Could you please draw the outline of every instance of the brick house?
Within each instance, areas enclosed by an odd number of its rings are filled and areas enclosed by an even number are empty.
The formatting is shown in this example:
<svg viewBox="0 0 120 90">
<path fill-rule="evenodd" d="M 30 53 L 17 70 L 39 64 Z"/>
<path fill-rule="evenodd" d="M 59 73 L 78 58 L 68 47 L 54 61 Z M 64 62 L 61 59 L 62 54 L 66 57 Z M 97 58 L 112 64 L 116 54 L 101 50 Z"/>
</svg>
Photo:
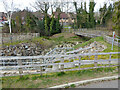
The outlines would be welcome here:
<svg viewBox="0 0 120 90">
<path fill-rule="evenodd" d="M 73 13 L 69 13 L 61 12 L 60 14 L 60 18 L 59 22 L 64 25 L 70 25 L 74 23 L 76 19 L 76 15 Z M 57 18 L 58 16 L 58 12 L 53 12 L 54 16 L 54 18 Z"/>
</svg>

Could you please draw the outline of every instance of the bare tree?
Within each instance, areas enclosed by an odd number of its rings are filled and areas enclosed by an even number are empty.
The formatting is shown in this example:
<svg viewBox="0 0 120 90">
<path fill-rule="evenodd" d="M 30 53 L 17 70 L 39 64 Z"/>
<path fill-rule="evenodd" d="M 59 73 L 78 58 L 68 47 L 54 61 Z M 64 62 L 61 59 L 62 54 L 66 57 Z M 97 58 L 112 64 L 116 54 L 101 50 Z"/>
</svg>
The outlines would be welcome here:
<svg viewBox="0 0 120 90">
<path fill-rule="evenodd" d="M 49 29 L 47 23 L 48 25 L 48 12 L 49 6 L 49 2 L 41 2 L 41 0 L 38 0 L 35 2 L 36 6 L 34 8 L 37 10 L 41 10 L 44 15 L 45 19 L 45 33 L 47 36 L 49 32 L 48 29 Z"/>
<path fill-rule="evenodd" d="M 6 12 L 7 12 L 7 16 L 9 24 L 10 33 L 12 33 L 11 22 L 12 15 L 14 8 L 13 0 L 10 2 L 10 4 L 8 4 L 8 2 L 5 0 L 3 0 L 3 4 Z"/>
<path fill-rule="evenodd" d="M 3 0 L 3 4 L 6 12 L 7 13 L 7 17 L 9 24 L 9 28 L 11 36 L 10 39 L 12 44 L 12 30 L 11 21 L 13 12 L 15 8 L 15 6 L 13 2 L 15 2 L 13 0 L 8 3 L 6 0 Z"/>
</svg>

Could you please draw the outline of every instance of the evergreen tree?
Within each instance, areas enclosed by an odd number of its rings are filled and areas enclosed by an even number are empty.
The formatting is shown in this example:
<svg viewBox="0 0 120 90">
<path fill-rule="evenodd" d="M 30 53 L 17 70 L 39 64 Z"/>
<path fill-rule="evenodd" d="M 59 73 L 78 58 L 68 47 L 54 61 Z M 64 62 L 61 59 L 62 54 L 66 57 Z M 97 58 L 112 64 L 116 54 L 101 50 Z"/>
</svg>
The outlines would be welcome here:
<svg viewBox="0 0 120 90">
<path fill-rule="evenodd" d="M 79 14 L 77 6 L 77 2 L 73 2 L 74 6 L 75 6 L 76 14 L 77 22 L 74 23 L 78 26 L 76 27 L 79 28 L 79 20 L 78 22 L 79 18 L 78 12 Z"/>
<path fill-rule="evenodd" d="M 94 12 L 95 2 L 90 2 L 89 7 L 89 22 L 90 28 L 93 28 L 95 25 Z"/>
<path fill-rule="evenodd" d="M 56 23 L 56 33 L 59 32 L 60 34 L 60 22 L 59 24 L 60 17 L 60 13 L 58 13 L 58 15 Z"/>
<path fill-rule="evenodd" d="M 107 9 L 107 4 L 105 3 L 103 7 L 104 8 L 100 8 L 99 10 L 100 12 L 100 24 L 104 26 L 108 26 L 107 25 L 109 22 L 109 20 L 110 22 L 113 14 L 113 8 L 111 3 L 108 7 Z"/>
<path fill-rule="evenodd" d="M 37 25 L 36 26 L 36 22 L 30 12 L 28 12 L 26 18 L 26 24 L 25 29 L 26 27 L 27 32 L 35 32 L 35 30 L 34 30 Z"/>
<path fill-rule="evenodd" d="M 118 33 L 120 33 L 120 1 L 116 2 L 114 4 L 114 12 L 113 21 L 115 24 L 114 29 L 119 30 Z"/>
</svg>

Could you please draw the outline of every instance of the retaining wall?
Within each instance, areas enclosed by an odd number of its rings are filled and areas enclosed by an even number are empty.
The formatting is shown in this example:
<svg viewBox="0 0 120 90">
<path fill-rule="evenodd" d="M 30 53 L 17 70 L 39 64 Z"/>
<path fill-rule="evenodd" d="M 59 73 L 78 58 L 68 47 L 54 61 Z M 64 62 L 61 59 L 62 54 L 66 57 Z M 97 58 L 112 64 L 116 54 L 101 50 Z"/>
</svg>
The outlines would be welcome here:
<svg viewBox="0 0 120 90">
<path fill-rule="evenodd" d="M 16 33 L 12 33 L 12 35 L 9 33 L 0 33 L 0 44 L 6 43 L 10 43 L 12 38 L 12 42 L 23 40 L 26 40 L 31 39 L 35 37 L 38 37 L 39 35 L 39 33 L 19 33 L 21 34 Z"/>
</svg>

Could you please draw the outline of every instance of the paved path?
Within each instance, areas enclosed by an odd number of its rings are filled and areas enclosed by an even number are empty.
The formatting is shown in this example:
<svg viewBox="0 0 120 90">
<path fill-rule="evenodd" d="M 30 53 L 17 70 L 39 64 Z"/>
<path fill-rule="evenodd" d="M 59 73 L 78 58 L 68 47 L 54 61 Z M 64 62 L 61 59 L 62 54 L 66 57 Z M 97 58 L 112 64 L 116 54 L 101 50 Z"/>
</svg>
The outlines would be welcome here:
<svg viewBox="0 0 120 90">
<path fill-rule="evenodd" d="M 95 82 L 92 83 L 80 86 L 77 88 L 118 88 L 118 80 L 112 80 L 110 81 L 105 81 L 94 83 Z M 120 80 L 119 79 L 119 81 L 120 81 Z"/>
</svg>

